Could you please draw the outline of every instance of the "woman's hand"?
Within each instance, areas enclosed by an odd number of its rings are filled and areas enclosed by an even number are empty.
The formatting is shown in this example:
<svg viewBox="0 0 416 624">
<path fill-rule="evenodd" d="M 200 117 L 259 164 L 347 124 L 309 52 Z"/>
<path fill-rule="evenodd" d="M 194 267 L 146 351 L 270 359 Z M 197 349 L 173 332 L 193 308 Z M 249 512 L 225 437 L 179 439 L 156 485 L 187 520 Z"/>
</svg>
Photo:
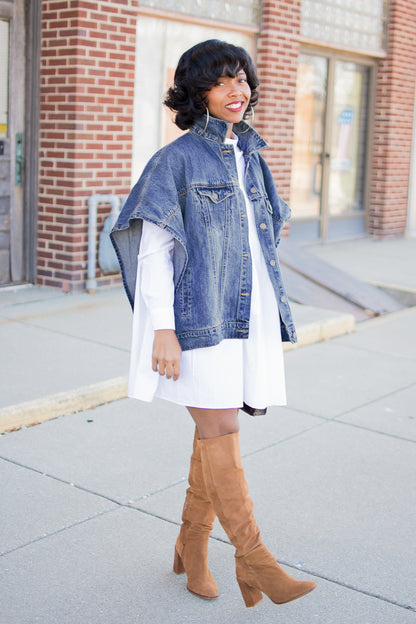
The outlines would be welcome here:
<svg viewBox="0 0 416 624">
<path fill-rule="evenodd" d="M 173 378 L 174 382 L 178 379 L 180 374 L 180 360 L 182 351 L 178 340 L 174 330 L 155 330 L 152 358 L 152 369 L 156 372 L 158 371 L 160 375 L 165 375 L 169 379 Z"/>
</svg>

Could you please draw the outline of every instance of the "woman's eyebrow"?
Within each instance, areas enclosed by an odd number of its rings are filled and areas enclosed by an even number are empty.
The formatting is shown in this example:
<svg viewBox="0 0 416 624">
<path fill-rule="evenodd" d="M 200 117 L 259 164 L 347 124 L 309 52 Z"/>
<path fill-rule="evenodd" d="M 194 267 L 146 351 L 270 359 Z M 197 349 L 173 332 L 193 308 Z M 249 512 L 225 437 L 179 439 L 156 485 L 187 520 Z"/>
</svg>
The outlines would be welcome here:
<svg viewBox="0 0 416 624">
<path fill-rule="evenodd" d="M 230 73 L 224 73 L 220 75 L 218 79 L 242 75 L 246 75 L 246 73 L 243 69 L 239 69 L 239 70 L 231 75 Z"/>
</svg>

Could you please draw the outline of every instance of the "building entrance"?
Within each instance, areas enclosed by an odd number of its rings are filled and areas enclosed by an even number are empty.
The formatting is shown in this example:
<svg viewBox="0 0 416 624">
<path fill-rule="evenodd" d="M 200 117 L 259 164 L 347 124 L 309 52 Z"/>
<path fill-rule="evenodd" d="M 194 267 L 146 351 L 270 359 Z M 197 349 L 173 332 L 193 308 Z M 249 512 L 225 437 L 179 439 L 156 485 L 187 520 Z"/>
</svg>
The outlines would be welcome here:
<svg viewBox="0 0 416 624">
<path fill-rule="evenodd" d="M 25 33 L 24 2 L 20 0 L 0 4 L 0 285 L 25 280 L 24 255 L 24 223 L 23 200 L 24 170 L 23 161 L 24 140 L 25 70 Z"/>
<path fill-rule="evenodd" d="M 326 56 L 309 53 L 302 53 L 299 60 L 297 84 L 295 124 L 290 201 L 293 213 L 291 238 L 303 240 L 322 240 L 355 236 L 365 232 L 367 196 L 367 162 L 369 130 L 368 118 L 370 87 L 372 76 L 372 66 L 337 56 Z"/>
</svg>

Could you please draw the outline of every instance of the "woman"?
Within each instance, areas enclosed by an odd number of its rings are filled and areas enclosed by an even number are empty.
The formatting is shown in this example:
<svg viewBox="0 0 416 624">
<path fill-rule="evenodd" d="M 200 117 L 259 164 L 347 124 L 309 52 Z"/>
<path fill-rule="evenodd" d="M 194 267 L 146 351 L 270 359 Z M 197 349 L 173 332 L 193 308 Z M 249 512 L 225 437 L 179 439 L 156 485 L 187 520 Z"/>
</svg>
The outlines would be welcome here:
<svg viewBox="0 0 416 624">
<path fill-rule="evenodd" d="M 244 49 L 211 39 L 195 46 L 182 55 L 165 104 L 176 113 L 175 124 L 189 132 L 156 153 L 150 160 L 123 209 L 111 236 L 120 261 L 125 288 L 134 310 L 129 396 L 151 401 L 155 395 L 186 406 L 196 425 L 187 493 L 182 518 L 182 525 L 175 547 L 174 572 L 187 574 L 189 591 L 208 600 L 218 596 L 217 584 L 208 570 L 208 539 L 216 515 L 235 548 L 236 575 L 246 606 L 253 606 L 262 599 L 262 591 L 276 603 L 285 603 L 312 591 L 316 583 L 291 578 L 278 564 L 262 542 L 242 468 L 238 437 L 240 408 L 251 414 L 265 413 L 268 405 L 282 405 L 286 403 L 282 348 L 282 340 L 297 341 L 280 271 L 276 250 L 282 228 L 291 211 L 278 195 L 269 169 L 259 152 L 267 145 L 243 118 L 254 117 L 258 81 L 252 61 Z"/>
</svg>

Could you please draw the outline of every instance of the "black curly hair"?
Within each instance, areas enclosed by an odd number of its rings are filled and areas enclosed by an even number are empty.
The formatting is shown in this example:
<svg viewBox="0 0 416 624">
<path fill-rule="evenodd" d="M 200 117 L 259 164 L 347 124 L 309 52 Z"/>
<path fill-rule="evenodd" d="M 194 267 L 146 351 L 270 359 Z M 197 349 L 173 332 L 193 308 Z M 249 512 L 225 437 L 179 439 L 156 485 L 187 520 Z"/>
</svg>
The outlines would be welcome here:
<svg viewBox="0 0 416 624">
<path fill-rule="evenodd" d="M 174 85 L 168 91 L 164 103 L 167 107 L 176 112 L 175 123 L 180 129 L 185 130 L 190 128 L 194 122 L 205 114 L 206 106 L 204 96 L 216 83 L 219 77 L 223 75 L 235 77 L 240 70 L 245 71 L 247 78 L 247 82 L 251 90 L 250 106 L 254 107 L 259 99 L 257 89 L 259 82 L 252 59 L 244 49 L 216 39 L 212 39 L 200 43 L 187 50 L 181 57 L 175 72 Z"/>
</svg>

